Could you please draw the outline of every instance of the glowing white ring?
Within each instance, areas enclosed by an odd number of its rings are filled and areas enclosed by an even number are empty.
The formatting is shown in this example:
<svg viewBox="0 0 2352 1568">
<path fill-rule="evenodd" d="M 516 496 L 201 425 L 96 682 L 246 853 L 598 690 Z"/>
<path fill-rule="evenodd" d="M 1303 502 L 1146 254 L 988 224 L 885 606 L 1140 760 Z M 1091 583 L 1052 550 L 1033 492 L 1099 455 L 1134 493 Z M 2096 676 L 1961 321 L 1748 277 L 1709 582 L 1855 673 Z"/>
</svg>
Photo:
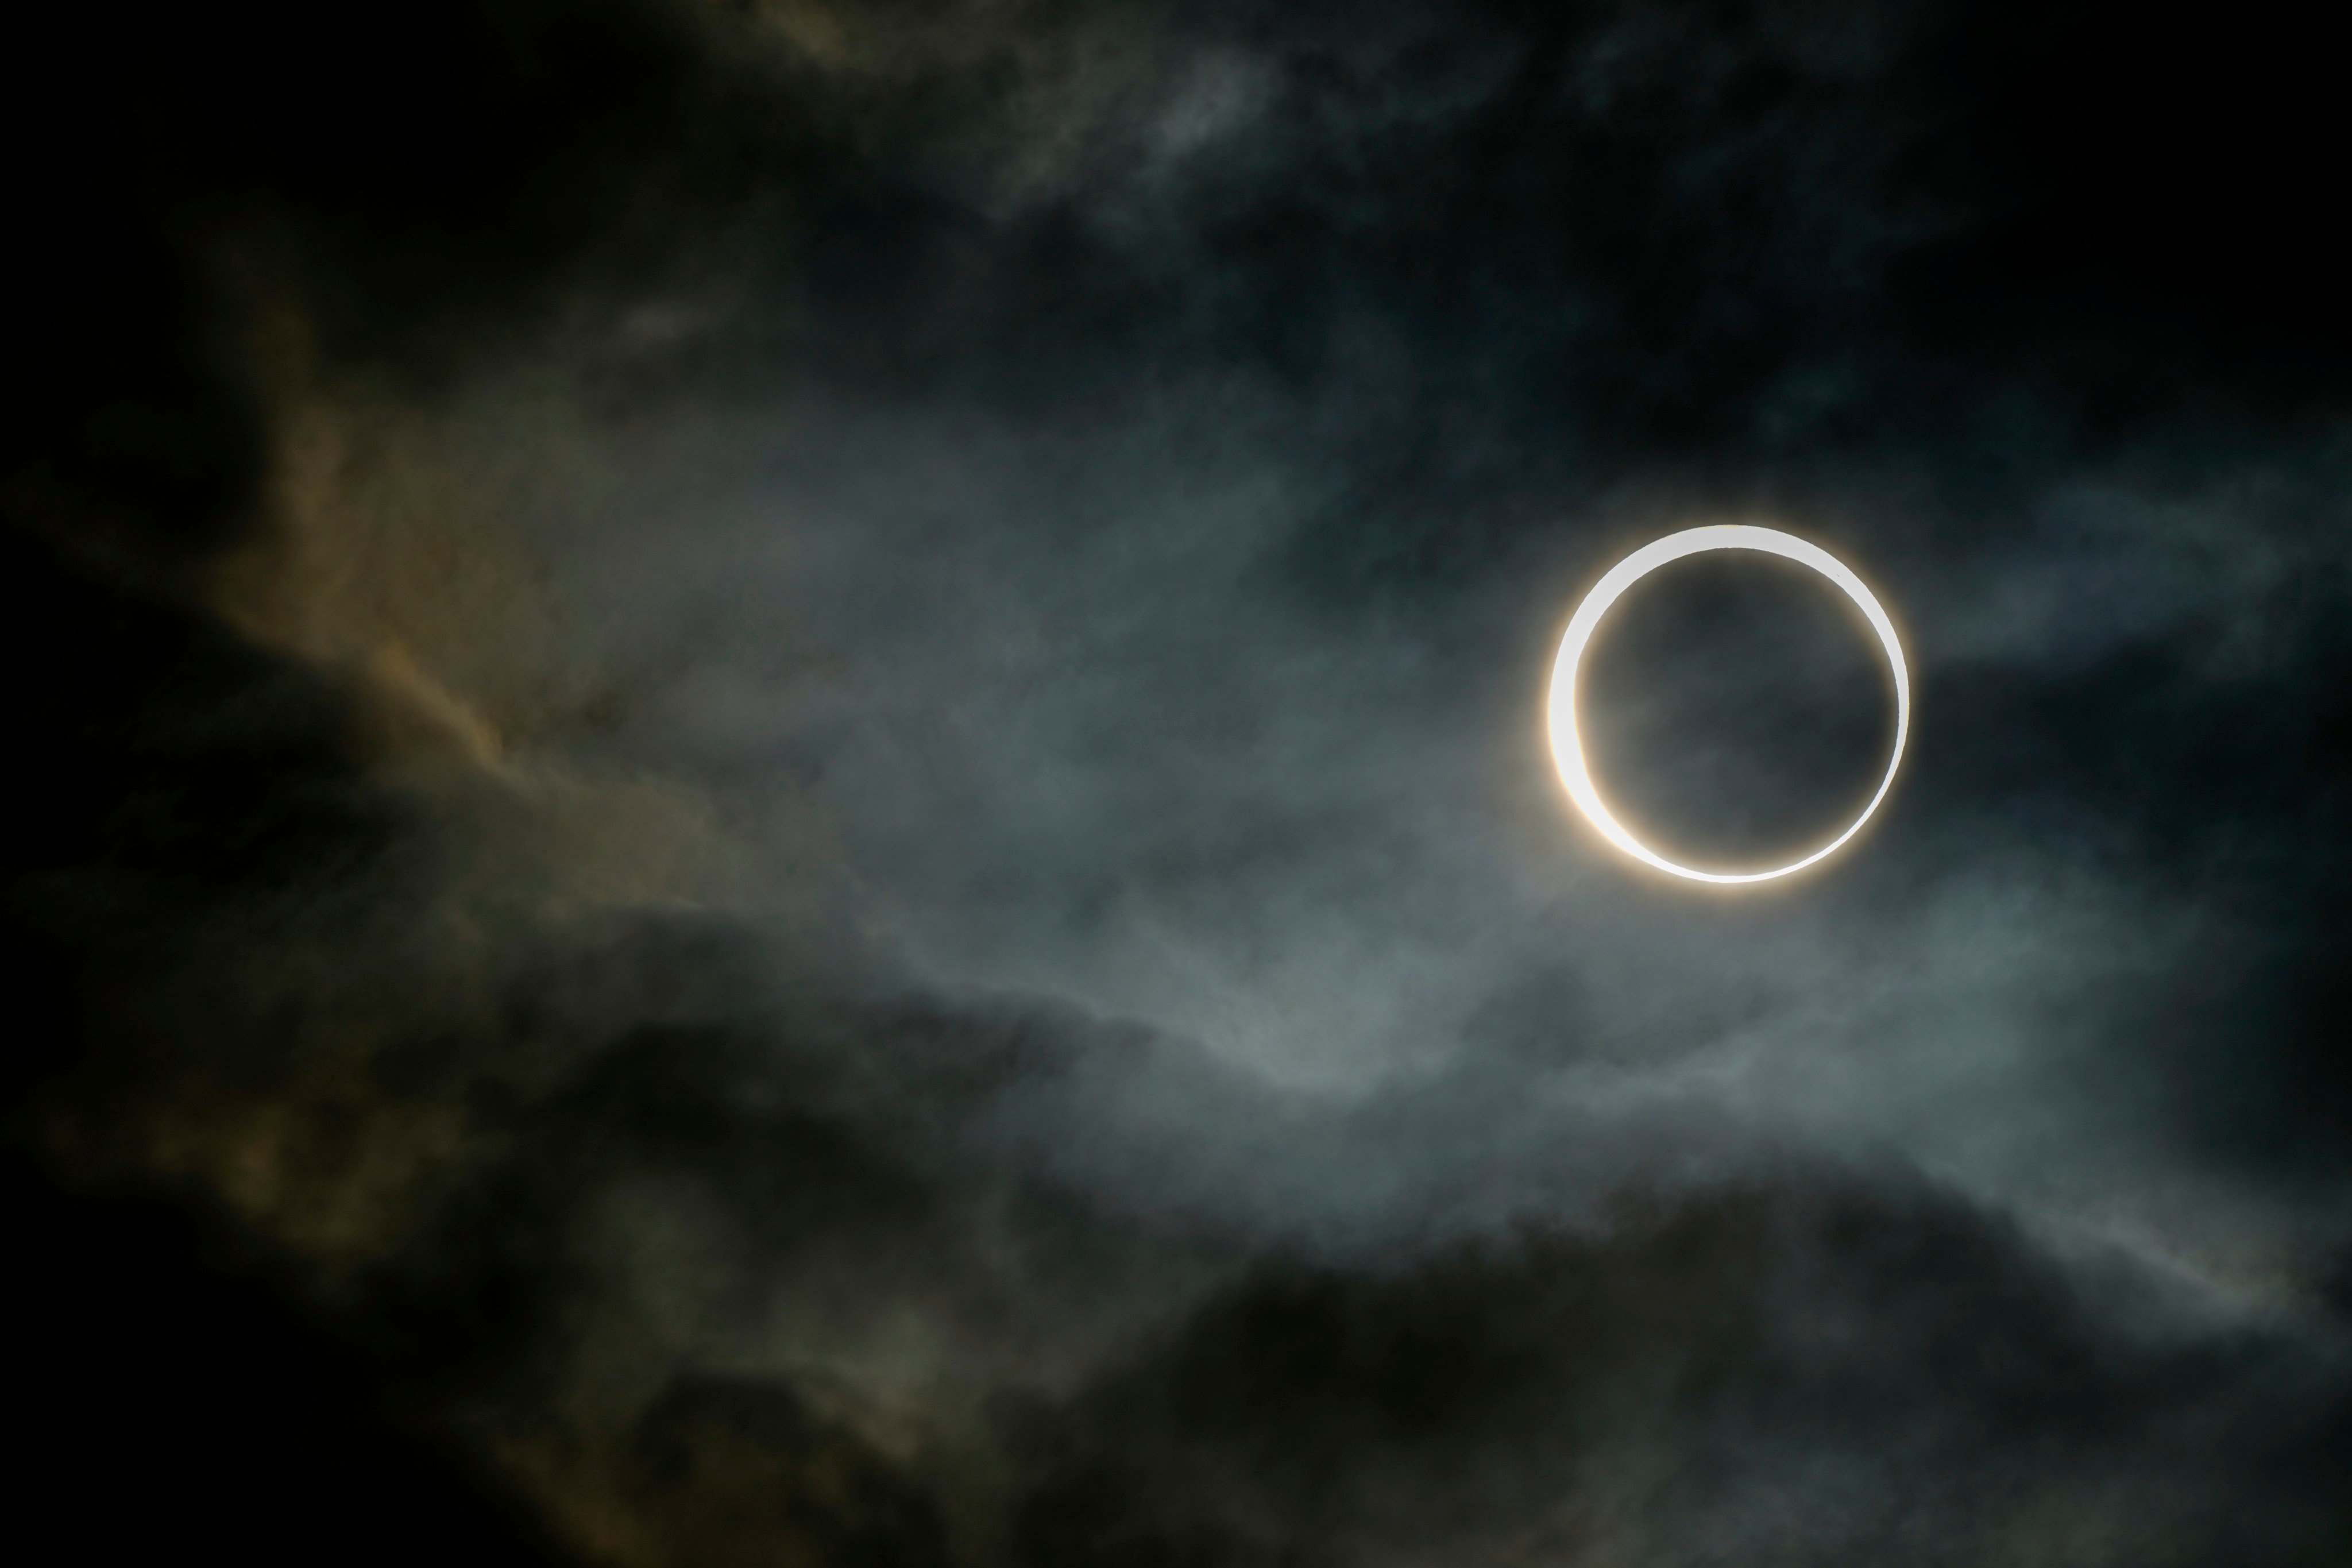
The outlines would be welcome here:
<svg viewBox="0 0 2352 1568">
<path fill-rule="evenodd" d="M 1749 884 L 1785 876 L 1821 861 L 1852 838 L 1870 819 L 1888 794 L 1899 766 L 1907 736 L 1909 700 L 1906 665 L 1894 625 L 1875 597 L 1850 569 L 1818 546 L 1782 531 L 1753 525 L 1711 525 L 1670 534 L 1637 550 L 1612 567 L 1585 597 L 1570 620 L 1556 658 L 1549 702 L 1549 734 L 1557 768 L 1574 802 L 1603 837 L 1627 854 L 1674 876 L 1717 884 Z M 1676 864 L 1650 850 L 1617 821 L 1601 800 L 1586 767 L 1578 723 L 1577 673 L 1585 647 L 1604 614 L 1632 584 L 1661 566 L 1692 554 L 1728 549 L 1757 550 L 1811 566 L 1842 589 L 1867 618 L 1882 642 L 1893 679 L 1896 700 L 1896 725 L 1890 759 L 1875 794 L 1855 820 L 1822 847 L 1788 865 L 1756 872 L 1711 872 Z"/>
</svg>

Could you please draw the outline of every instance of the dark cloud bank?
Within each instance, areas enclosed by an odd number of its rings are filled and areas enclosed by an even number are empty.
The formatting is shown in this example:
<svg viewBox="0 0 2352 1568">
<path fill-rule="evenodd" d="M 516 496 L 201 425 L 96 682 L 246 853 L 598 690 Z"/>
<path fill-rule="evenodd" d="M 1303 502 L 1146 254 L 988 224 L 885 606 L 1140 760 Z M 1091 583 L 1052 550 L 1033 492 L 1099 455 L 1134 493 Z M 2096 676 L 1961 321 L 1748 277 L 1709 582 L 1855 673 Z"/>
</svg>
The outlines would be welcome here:
<svg viewBox="0 0 2352 1568">
<path fill-rule="evenodd" d="M 895 1564 L 2325 1564 L 2352 1561 L 2352 1075 L 2345 1052 L 2348 324 L 2334 249 L 2333 57 L 2282 11 L 2169 24 L 2126 6 L 434 4 L 387 10 L 119 9 L 12 21 L 16 327 L 0 475 L 13 702 L 8 1157 L 19 1531 L 61 1560 L 223 1551 L 250 1561 Z M 1824 875 L 1727 900 L 1631 877 L 1565 815 L 1534 722 L 1552 640 L 1577 589 L 1647 532 L 1727 514 L 1780 520 L 1847 552 L 1896 606 L 1918 670 L 1916 751 L 1886 817 Z M 1596 674 L 1614 782 L 1679 841 L 1735 856 L 1804 835 L 1865 779 L 1885 723 L 1869 649 L 1799 584 L 1701 568 L 1634 602 Z"/>
</svg>

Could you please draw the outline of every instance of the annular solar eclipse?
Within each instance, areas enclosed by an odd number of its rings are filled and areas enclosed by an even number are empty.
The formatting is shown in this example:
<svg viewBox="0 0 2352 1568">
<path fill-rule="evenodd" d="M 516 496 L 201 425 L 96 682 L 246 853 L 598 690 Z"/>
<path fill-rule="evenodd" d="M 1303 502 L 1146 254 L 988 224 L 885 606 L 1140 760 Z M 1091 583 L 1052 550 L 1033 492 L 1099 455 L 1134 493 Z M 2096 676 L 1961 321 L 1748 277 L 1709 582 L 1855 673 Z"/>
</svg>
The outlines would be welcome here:
<svg viewBox="0 0 2352 1568">
<path fill-rule="evenodd" d="M 1909 694 L 1906 659 L 1892 621 L 1875 596 L 1853 571 L 1819 546 L 1786 532 L 1752 524 L 1700 526 L 1664 536 L 1632 552 L 1611 568 L 1576 607 L 1557 654 L 1549 697 L 1549 736 L 1556 765 L 1572 800 L 1601 834 L 1622 852 L 1672 876 L 1715 884 L 1752 884 L 1787 876 L 1824 860 L 1854 837 L 1883 804 L 1896 776 L 1908 734 Z M 1755 870 L 1708 869 L 1678 864 L 1643 844 L 1618 820 L 1601 798 L 1590 773 L 1580 730 L 1578 677 L 1585 649 L 1606 613 L 1632 585 L 1662 566 L 1694 554 L 1727 549 L 1762 552 L 1801 563 L 1828 578 L 1851 599 L 1878 635 L 1890 669 L 1896 707 L 1895 732 L 1884 775 L 1862 813 L 1832 838 L 1787 863 Z"/>
</svg>

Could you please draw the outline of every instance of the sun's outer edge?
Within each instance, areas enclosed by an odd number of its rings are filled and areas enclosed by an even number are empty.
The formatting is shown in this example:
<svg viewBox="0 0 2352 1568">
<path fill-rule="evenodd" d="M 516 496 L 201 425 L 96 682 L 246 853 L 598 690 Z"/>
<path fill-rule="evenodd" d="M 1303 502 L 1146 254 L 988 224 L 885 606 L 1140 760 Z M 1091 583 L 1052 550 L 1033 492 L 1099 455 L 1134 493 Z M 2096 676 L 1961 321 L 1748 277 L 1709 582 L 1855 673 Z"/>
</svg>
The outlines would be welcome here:
<svg viewBox="0 0 2352 1568">
<path fill-rule="evenodd" d="M 1893 786 L 1906 744 L 1910 705 L 1906 662 L 1893 623 L 1879 601 L 1855 574 L 1822 548 L 1780 531 L 1747 523 L 1698 526 L 1660 538 L 1636 550 L 1612 567 L 1580 603 L 1564 634 L 1555 661 L 1549 700 L 1549 727 L 1554 762 L 1572 799 L 1591 824 L 1617 848 L 1654 868 L 1679 878 L 1716 884 L 1748 884 L 1784 877 L 1820 862 L 1853 837 L 1876 812 Z M 1876 631 L 1889 663 L 1896 697 L 1896 729 L 1886 769 L 1875 793 L 1858 816 L 1827 843 L 1787 865 L 1755 872 L 1717 872 L 1683 866 L 1656 854 L 1617 821 L 1601 799 L 1586 766 L 1578 723 L 1577 675 L 1584 649 L 1603 615 L 1632 584 L 1661 566 L 1693 554 L 1736 549 L 1756 550 L 1796 562 L 1821 573 L 1847 595 Z"/>
</svg>

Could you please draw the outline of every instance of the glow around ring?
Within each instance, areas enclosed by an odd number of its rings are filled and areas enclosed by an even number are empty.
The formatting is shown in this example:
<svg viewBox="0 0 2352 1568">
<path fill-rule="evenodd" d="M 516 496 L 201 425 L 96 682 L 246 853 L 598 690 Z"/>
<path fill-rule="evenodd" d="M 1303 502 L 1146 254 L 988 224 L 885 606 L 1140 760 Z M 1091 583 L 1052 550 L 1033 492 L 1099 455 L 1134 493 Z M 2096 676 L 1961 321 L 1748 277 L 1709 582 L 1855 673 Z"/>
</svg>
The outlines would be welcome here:
<svg viewBox="0 0 2352 1568">
<path fill-rule="evenodd" d="M 1716 884 L 1745 884 L 1784 877 L 1822 860 L 1853 837 L 1880 807 L 1895 779 L 1907 739 L 1909 699 L 1906 663 L 1893 624 L 1879 602 L 1850 569 L 1818 546 L 1785 532 L 1753 525 L 1711 525 L 1670 534 L 1637 550 L 1614 565 L 1590 592 L 1572 616 L 1556 658 L 1549 701 L 1549 735 L 1557 768 L 1576 805 L 1606 838 L 1627 854 L 1671 875 Z M 1578 721 L 1577 674 L 1585 647 L 1604 614 L 1632 584 L 1659 567 L 1695 553 L 1733 549 L 1756 550 L 1795 561 L 1822 574 L 1843 591 L 1867 618 L 1882 642 L 1894 681 L 1897 709 L 1895 735 L 1884 779 L 1858 817 L 1829 841 L 1801 858 L 1771 869 L 1751 872 L 1720 872 L 1692 868 L 1665 859 L 1640 842 L 1611 814 L 1591 781 L 1583 754 Z"/>
</svg>

